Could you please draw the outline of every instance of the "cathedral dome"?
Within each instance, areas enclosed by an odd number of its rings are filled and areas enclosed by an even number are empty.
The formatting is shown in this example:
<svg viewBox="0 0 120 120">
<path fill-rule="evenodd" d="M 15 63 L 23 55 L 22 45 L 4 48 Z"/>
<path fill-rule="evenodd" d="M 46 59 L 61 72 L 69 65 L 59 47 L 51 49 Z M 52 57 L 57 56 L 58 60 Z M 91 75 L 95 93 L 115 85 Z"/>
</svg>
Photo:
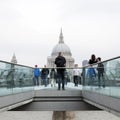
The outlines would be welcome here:
<svg viewBox="0 0 120 120">
<path fill-rule="evenodd" d="M 64 43 L 60 43 L 58 44 L 54 47 L 51 55 L 53 56 L 57 56 L 60 51 L 61 53 L 62 51 L 63 55 L 67 56 L 71 56 L 71 52 L 69 47 Z"/>
<path fill-rule="evenodd" d="M 71 56 L 72 55 L 69 47 L 64 43 L 63 38 L 62 29 L 60 35 L 59 39 L 59 43 L 54 47 L 51 55 L 53 56 L 57 56 L 59 52 L 62 52 L 64 56 Z"/>
</svg>

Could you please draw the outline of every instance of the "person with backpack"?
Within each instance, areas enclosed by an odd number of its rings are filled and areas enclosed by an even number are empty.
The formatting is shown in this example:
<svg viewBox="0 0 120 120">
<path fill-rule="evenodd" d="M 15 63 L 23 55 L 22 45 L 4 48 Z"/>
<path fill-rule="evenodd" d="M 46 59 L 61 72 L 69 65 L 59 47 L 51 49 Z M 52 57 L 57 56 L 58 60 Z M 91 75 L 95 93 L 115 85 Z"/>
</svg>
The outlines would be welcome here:
<svg viewBox="0 0 120 120">
<path fill-rule="evenodd" d="M 58 82 L 57 80 L 58 84 L 58 90 L 60 90 L 61 88 L 61 82 L 62 84 L 62 88 L 64 91 L 65 89 L 65 85 L 64 87 L 65 82 L 64 79 L 64 75 L 65 67 L 64 69 L 66 62 L 66 61 L 65 57 L 63 57 L 61 52 L 60 51 L 58 55 L 55 59 L 55 63 L 57 68 L 58 66 L 57 70 Z"/>
</svg>

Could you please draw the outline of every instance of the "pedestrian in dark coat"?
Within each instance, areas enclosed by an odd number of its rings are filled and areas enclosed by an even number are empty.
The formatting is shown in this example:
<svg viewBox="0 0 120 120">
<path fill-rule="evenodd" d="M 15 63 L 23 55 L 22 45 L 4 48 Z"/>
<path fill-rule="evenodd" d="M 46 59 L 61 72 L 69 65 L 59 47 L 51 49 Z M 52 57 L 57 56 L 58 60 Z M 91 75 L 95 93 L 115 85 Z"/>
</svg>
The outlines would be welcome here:
<svg viewBox="0 0 120 120">
<path fill-rule="evenodd" d="M 64 78 L 64 74 L 65 68 L 64 68 L 66 64 L 66 60 L 65 57 L 63 57 L 61 52 L 59 52 L 59 53 L 55 60 L 56 67 L 58 67 L 57 70 L 58 82 L 57 80 L 58 84 L 58 90 L 60 90 L 61 88 L 61 82 L 62 84 L 62 88 L 64 91 L 65 89 L 64 85 L 65 83 Z"/>
</svg>

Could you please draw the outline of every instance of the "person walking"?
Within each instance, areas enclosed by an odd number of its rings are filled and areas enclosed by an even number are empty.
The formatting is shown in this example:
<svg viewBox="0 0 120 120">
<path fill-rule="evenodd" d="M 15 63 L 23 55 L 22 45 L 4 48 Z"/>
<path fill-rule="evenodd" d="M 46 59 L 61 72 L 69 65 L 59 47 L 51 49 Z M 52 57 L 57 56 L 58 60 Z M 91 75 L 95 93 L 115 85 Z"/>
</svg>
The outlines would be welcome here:
<svg viewBox="0 0 120 120">
<path fill-rule="evenodd" d="M 36 85 L 39 86 L 39 83 L 40 71 L 37 65 L 35 65 L 34 71 L 34 75 L 33 82 L 36 87 Z"/>
<path fill-rule="evenodd" d="M 47 66 L 45 64 L 44 67 L 41 71 L 41 78 L 43 82 L 43 83 L 45 86 L 46 88 L 48 84 L 48 79 L 49 69 L 45 67 Z"/>
<path fill-rule="evenodd" d="M 50 80 L 51 86 L 51 87 L 55 87 L 56 85 L 56 72 L 54 68 L 52 68 L 50 74 L 50 78 L 51 82 Z"/>
<path fill-rule="evenodd" d="M 58 82 L 57 80 L 58 84 L 58 90 L 60 90 L 61 88 L 61 82 L 62 84 L 62 88 L 64 91 L 65 89 L 64 83 L 65 84 L 64 78 L 64 74 L 65 68 L 64 68 L 66 64 L 66 60 L 65 57 L 63 57 L 61 52 L 59 52 L 58 56 L 55 58 L 55 63 L 57 68 L 58 66 L 57 70 Z"/>
<path fill-rule="evenodd" d="M 73 69 L 73 75 L 74 85 L 77 86 L 78 86 L 79 80 L 81 76 L 81 73 L 79 67 L 78 69 L 78 64 L 73 65 L 76 67 Z"/>
<path fill-rule="evenodd" d="M 101 87 L 101 83 L 104 88 L 105 86 L 104 73 L 104 66 L 102 62 L 101 64 L 101 58 L 99 57 L 97 58 L 98 64 L 97 68 L 98 74 L 98 86 Z"/>
</svg>

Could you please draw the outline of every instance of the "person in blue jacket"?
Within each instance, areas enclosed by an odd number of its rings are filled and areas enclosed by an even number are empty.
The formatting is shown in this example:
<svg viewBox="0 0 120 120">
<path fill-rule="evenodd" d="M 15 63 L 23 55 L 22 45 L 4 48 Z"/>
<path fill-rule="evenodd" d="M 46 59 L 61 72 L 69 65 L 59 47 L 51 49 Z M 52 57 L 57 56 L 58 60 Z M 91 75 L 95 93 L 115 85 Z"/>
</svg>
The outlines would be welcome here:
<svg viewBox="0 0 120 120">
<path fill-rule="evenodd" d="M 35 65 L 34 71 L 34 75 L 33 82 L 36 87 L 36 85 L 39 86 L 39 83 L 40 71 L 37 65 Z"/>
<path fill-rule="evenodd" d="M 94 68 L 92 66 L 91 64 L 87 71 L 87 75 L 89 79 L 89 83 L 87 84 L 92 85 L 93 85 L 95 77 L 96 77 L 96 73 Z"/>
</svg>

